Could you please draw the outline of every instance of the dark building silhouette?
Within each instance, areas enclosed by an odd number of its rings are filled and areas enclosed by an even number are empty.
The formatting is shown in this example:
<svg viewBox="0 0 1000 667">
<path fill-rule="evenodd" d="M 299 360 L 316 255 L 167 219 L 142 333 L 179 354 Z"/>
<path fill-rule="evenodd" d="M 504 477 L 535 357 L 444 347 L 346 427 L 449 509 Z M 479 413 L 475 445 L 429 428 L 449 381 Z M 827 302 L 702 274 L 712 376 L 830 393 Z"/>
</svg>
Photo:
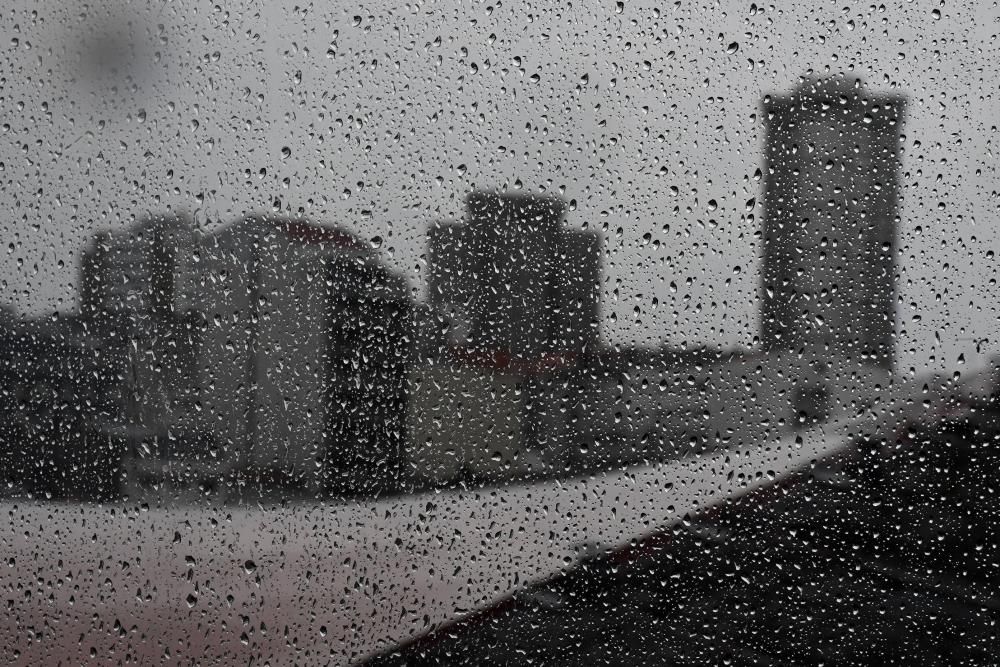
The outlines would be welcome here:
<svg viewBox="0 0 1000 667">
<path fill-rule="evenodd" d="M 765 210 L 762 285 L 762 344 L 765 351 L 803 351 L 821 361 L 831 354 L 890 369 L 893 355 L 894 303 L 894 240 L 898 217 L 898 173 L 900 162 L 900 138 L 905 102 L 902 96 L 868 93 L 859 80 L 838 77 L 806 80 L 788 95 L 766 97 L 763 104 L 766 126 Z"/>
<path fill-rule="evenodd" d="M 533 360 L 546 355 L 578 355 L 595 346 L 598 333 L 600 254 L 598 234 L 589 231 L 563 229 L 565 203 L 559 198 L 527 194 L 475 192 L 467 197 L 467 218 L 465 222 L 439 225 L 429 231 L 431 271 L 429 289 L 431 305 L 452 313 L 457 323 L 455 343 L 480 351 L 501 354 L 515 359 Z"/>
<path fill-rule="evenodd" d="M 402 481 L 402 460 L 406 436 L 406 364 L 410 345 L 412 309 L 402 278 L 377 262 L 365 263 L 343 258 L 330 258 L 324 264 L 326 333 L 322 355 L 326 365 L 326 406 L 324 468 L 326 488 L 335 493 L 378 493 L 395 490 Z"/>
<path fill-rule="evenodd" d="M 73 316 L 22 321 L 9 319 L 0 324 L 0 481 L 44 497 L 106 499 L 117 495 L 121 453 L 116 442 L 111 441 L 102 431 L 103 425 L 121 418 L 114 391 L 121 370 L 97 348 L 88 344 L 80 319 Z"/>
</svg>

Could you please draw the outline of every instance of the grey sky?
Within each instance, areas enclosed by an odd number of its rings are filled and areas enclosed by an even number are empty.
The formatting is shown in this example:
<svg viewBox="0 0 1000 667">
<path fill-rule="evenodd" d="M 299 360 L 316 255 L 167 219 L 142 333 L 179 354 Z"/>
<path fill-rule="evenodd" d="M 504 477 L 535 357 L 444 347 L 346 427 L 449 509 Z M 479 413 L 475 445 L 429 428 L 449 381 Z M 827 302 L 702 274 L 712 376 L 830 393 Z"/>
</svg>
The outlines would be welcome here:
<svg viewBox="0 0 1000 667">
<path fill-rule="evenodd" d="M 82 6 L 17 3 L 2 14 L 0 192 L 7 211 L 3 234 L 8 252 L 0 270 L 4 300 L 31 314 L 74 308 L 79 249 L 93 231 L 169 208 L 192 212 L 200 225 L 275 206 L 385 240 L 385 255 L 419 288 L 425 276 L 423 232 L 432 221 L 458 217 L 465 192 L 477 187 L 543 188 L 576 202 L 567 224 L 605 230 L 604 338 L 625 344 L 694 343 L 750 346 L 756 333 L 760 205 L 748 213 L 747 202 L 762 195 L 753 174 L 761 164 L 760 97 L 792 88 L 802 74 L 846 72 L 876 89 L 909 95 L 904 147 L 897 354 L 900 369 L 955 368 L 960 354 L 976 365 L 976 339 L 988 338 L 983 353 L 997 351 L 996 224 L 998 181 L 994 165 L 999 11 L 979 3 L 873 2 L 759 3 L 576 2 L 557 10 L 544 3 L 459 2 L 334 4 L 300 2 L 246 3 L 241 9 L 215 10 L 207 3 L 111 3 L 84 17 Z M 94 53 L 117 53 L 112 35 L 131 21 L 141 38 L 123 73 L 93 74 Z M 129 73 L 141 83 L 130 91 Z"/>
</svg>

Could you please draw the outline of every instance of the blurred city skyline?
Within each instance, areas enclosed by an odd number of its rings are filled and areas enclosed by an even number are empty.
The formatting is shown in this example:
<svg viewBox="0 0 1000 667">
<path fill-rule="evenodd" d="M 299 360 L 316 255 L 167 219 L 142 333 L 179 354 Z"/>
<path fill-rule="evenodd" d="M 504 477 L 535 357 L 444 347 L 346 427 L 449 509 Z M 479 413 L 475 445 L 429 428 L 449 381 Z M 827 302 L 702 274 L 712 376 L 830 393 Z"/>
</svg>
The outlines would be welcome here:
<svg viewBox="0 0 1000 667">
<path fill-rule="evenodd" d="M 864 419 L 875 404 L 907 404 L 893 384 L 895 233 L 899 220 L 899 156 L 906 99 L 871 93 L 857 81 L 831 76 L 807 80 L 786 96 L 764 99 L 767 127 L 760 349 L 665 346 L 656 352 L 599 341 L 604 233 L 565 227 L 568 202 L 557 196 L 500 190 L 470 192 L 462 221 L 428 225 L 428 300 L 420 302 L 402 277 L 378 252 L 383 242 L 312 222 L 304 216 L 249 215 L 206 233 L 189 216 L 152 215 L 122 231 L 100 232 L 87 244 L 81 266 L 80 314 L 5 331 L 8 348 L 23 347 L 24 364 L 7 363 L 18 419 L 11 419 L 11 483 L 56 494 L 221 493 L 223 500 L 259 493 L 378 495 L 435 486 L 506 482 L 677 459 L 762 442 L 845 418 Z M 50 456 L 93 471 L 94 490 L 35 476 L 37 456 L 18 442 L 65 445 Z M 92 396 L 81 404 L 70 395 L 84 392 Z"/>
<path fill-rule="evenodd" d="M 43 53 L 30 44 L 68 42 L 85 50 L 127 22 L 107 7 L 67 22 L 71 8 L 29 9 L 25 3 L 0 20 L 12 35 L 2 107 L 11 125 L 2 138 L 4 204 L 15 213 L 0 285 L 26 315 L 74 310 L 79 248 L 90 235 L 165 210 L 189 212 L 199 225 L 263 210 L 329 222 L 384 243 L 380 251 L 419 293 L 426 281 L 424 230 L 431 222 L 460 218 L 463 194 L 486 186 L 556 194 L 571 202 L 566 225 L 603 231 L 606 253 L 601 338 L 627 346 L 700 345 L 751 347 L 760 327 L 756 302 L 760 276 L 762 97 L 791 91 L 803 75 L 837 73 L 863 80 L 873 93 L 901 92 L 911 97 L 902 152 L 895 355 L 901 373 L 976 367 L 996 351 L 995 275 L 989 253 L 998 245 L 992 148 L 994 129 L 966 119 L 996 117 L 989 52 L 966 45 L 992 43 L 987 15 L 954 33 L 954 10 L 928 2 L 857 8 L 775 8 L 734 3 L 707 11 L 686 4 L 665 9 L 646 3 L 537 10 L 444 5 L 409 14 L 380 7 L 323 13 L 284 5 L 244 13 L 193 8 L 180 12 L 128 10 L 139 36 L 135 64 L 123 72 L 83 70 L 68 52 Z M 602 41 L 615 46 L 615 59 L 592 53 Z M 909 51 L 913 44 L 926 44 L 925 59 Z M 303 37 L 302 25 L 327 25 Z M 202 30 L 182 29 L 197 17 Z M 74 40 L 61 39 L 70 24 Z"/>
<path fill-rule="evenodd" d="M 241 0 L 229 4 L 152 0 L 11 1 L 0 17 L 0 206 L 6 207 L 0 281 L 0 502 L 5 504 L 3 657 L 24 663 L 566 664 L 938 664 L 990 662 L 1000 638 L 1000 342 L 998 137 L 1000 5 L 919 0 L 864 3 L 608 0 L 551 4 L 445 0 L 354 3 Z"/>
</svg>

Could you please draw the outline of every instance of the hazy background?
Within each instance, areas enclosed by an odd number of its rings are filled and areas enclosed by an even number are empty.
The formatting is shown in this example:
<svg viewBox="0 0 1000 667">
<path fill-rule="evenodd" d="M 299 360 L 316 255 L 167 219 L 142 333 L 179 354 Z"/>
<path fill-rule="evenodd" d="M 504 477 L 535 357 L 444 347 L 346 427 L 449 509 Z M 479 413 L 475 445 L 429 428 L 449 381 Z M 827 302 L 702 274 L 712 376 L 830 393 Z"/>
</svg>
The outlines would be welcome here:
<svg viewBox="0 0 1000 667">
<path fill-rule="evenodd" d="M 474 188 L 520 188 L 558 193 L 575 204 L 566 223 L 604 230 L 604 339 L 631 345 L 696 344 L 753 346 L 757 331 L 761 204 L 762 95 L 790 90 L 802 75 L 844 72 L 874 89 L 908 94 L 898 251 L 897 362 L 902 373 L 973 366 L 997 351 L 997 172 L 993 153 L 998 113 L 998 8 L 975 2 L 821 2 L 781 9 L 769 3 L 576 2 L 560 9 L 510 2 L 357 3 L 253 2 L 225 10 L 200 2 L 30 4 L 17 0 L 0 17 L 0 193 L 4 209 L 0 283 L 5 301 L 30 315 L 75 309 L 80 247 L 95 230 L 124 225 L 151 212 L 183 210 L 207 227 L 256 209 L 298 213 L 383 240 L 382 252 L 422 291 L 426 275 L 424 232 L 431 222 L 461 216 L 464 195 Z"/>
</svg>

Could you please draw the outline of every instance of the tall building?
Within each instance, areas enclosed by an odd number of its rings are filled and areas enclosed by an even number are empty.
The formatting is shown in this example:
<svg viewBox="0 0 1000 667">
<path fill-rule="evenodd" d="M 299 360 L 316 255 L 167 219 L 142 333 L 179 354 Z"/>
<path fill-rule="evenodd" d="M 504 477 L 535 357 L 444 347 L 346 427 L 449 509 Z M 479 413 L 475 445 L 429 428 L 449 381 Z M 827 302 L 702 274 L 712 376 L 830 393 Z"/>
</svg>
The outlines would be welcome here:
<svg viewBox="0 0 1000 667">
<path fill-rule="evenodd" d="M 467 196 L 467 218 L 459 223 L 436 225 L 429 231 L 430 271 L 427 328 L 433 335 L 444 321 L 445 340 L 410 369 L 407 430 L 410 436 L 409 461 L 415 478 L 436 483 L 453 483 L 459 480 L 499 480 L 542 473 L 542 422 L 549 417 L 537 409 L 549 394 L 564 393 L 565 369 L 577 367 L 582 357 L 596 354 L 599 326 L 600 237 L 592 231 L 564 229 L 565 203 L 559 198 L 526 194 L 475 192 Z"/>
<path fill-rule="evenodd" d="M 122 422 L 104 425 L 109 429 L 123 432 L 133 444 L 156 448 L 155 442 L 164 440 L 168 431 L 183 429 L 182 423 L 195 408 L 192 379 L 198 354 L 197 315 L 189 310 L 182 295 L 184 278 L 193 259 L 195 232 L 190 220 L 172 215 L 156 215 L 141 220 L 125 228 L 96 234 L 84 251 L 81 264 L 80 316 L 77 329 L 82 343 L 102 354 L 106 365 L 118 365 L 122 376 L 118 399 L 121 406 Z"/>
<path fill-rule="evenodd" d="M 383 265 L 369 245 L 347 232 L 301 220 L 256 216 L 235 222 L 204 238 L 199 247 L 199 269 L 191 284 L 192 298 L 206 318 L 199 380 L 201 429 L 212 434 L 227 459 L 225 472 L 266 484 L 273 480 L 314 491 L 375 493 L 392 488 L 401 463 L 405 416 L 405 369 L 411 307 L 404 279 Z"/>
<path fill-rule="evenodd" d="M 765 97 L 763 108 L 766 126 L 765 206 L 762 284 L 762 344 L 766 351 L 801 351 L 820 361 L 833 355 L 890 370 L 893 357 L 894 303 L 894 242 L 899 213 L 898 176 L 900 164 L 900 139 L 905 103 L 904 97 L 869 93 L 859 80 L 838 77 L 806 80 L 788 95 Z"/>
<path fill-rule="evenodd" d="M 565 203 L 558 198 L 526 194 L 475 192 L 467 196 L 467 221 L 433 227 L 429 233 L 431 270 L 428 298 L 432 305 L 450 313 L 456 322 L 457 343 L 482 352 L 497 353 L 517 360 L 534 360 L 546 355 L 577 355 L 594 348 L 598 333 L 600 261 L 599 237 L 591 231 L 563 229 Z"/>
</svg>

